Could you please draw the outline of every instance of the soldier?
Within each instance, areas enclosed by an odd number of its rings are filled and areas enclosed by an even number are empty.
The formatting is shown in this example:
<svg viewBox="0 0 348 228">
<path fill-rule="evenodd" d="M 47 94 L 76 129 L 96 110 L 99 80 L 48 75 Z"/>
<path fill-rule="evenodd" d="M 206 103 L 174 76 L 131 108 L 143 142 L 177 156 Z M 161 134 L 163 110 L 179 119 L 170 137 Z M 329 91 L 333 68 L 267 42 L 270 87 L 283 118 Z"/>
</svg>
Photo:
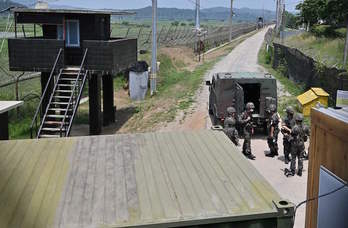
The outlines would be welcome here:
<svg viewBox="0 0 348 228">
<path fill-rule="evenodd" d="M 270 149 L 270 153 L 266 154 L 266 156 L 271 157 L 278 156 L 278 144 L 279 124 L 280 121 L 279 118 L 277 111 L 276 105 L 272 104 L 271 104 L 269 108 L 270 117 L 269 118 L 267 123 L 268 137 L 267 139 L 268 145 Z"/>
<path fill-rule="evenodd" d="M 239 139 L 238 132 L 236 128 L 237 121 L 236 118 L 236 112 L 235 108 L 231 107 L 228 107 L 227 110 L 227 117 L 224 122 L 224 131 L 225 133 L 236 146 L 239 146 Z"/>
<path fill-rule="evenodd" d="M 239 121 L 243 127 L 244 138 L 243 147 L 243 154 L 248 158 L 254 161 L 255 157 L 251 152 L 251 136 L 253 135 L 254 131 L 252 120 L 252 114 L 254 111 L 255 107 L 253 103 L 251 102 L 250 102 L 246 104 L 246 111 L 241 114 L 240 121 Z"/>
<path fill-rule="evenodd" d="M 290 138 L 291 134 L 291 130 L 294 126 L 295 125 L 294 114 L 295 113 L 293 108 L 292 106 L 288 106 L 286 109 L 287 116 L 286 116 L 282 122 L 282 124 L 281 133 L 283 134 L 283 138 L 284 154 L 285 164 L 288 164 L 290 161 L 290 156 L 289 158 L 291 147 Z"/>
<path fill-rule="evenodd" d="M 296 123 L 291 132 L 291 161 L 290 170 L 286 169 L 285 171 L 285 175 L 288 176 L 293 176 L 295 175 L 296 165 L 296 157 L 298 160 L 298 171 L 297 175 L 302 177 L 303 163 L 303 158 L 305 151 L 305 144 L 304 144 L 307 140 L 308 138 L 306 132 L 306 126 L 303 125 L 303 115 L 298 113 L 295 117 L 295 121 Z"/>
</svg>

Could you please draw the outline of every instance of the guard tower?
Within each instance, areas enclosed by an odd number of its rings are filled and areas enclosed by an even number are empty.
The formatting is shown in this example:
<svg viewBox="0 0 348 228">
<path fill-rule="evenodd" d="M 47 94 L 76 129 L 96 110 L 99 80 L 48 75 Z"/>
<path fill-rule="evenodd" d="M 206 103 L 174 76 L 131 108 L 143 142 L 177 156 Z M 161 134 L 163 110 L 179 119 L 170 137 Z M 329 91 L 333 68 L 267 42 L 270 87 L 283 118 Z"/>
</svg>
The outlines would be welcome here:
<svg viewBox="0 0 348 228">
<path fill-rule="evenodd" d="M 73 10 L 17 8 L 13 10 L 15 23 L 15 38 L 8 40 L 9 54 L 9 70 L 15 71 L 41 72 L 41 78 L 42 96 L 32 123 L 32 137 L 44 138 L 61 137 L 68 137 L 78 108 L 84 86 L 88 79 L 90 134 L 95 135 L 101 132 L 102 124 L 107 125 L 115 121 L 113 75 L 125 70 L 137 61 L 137 39 L 131 39 L 111 38 L 110 20 L 112 15 L 125 15 L 130 13 L 124 12 Z M 26 37 L 24 27 L 19 24 L 33 24 L 34 37 Z M 17 29 L 22 29 L 24 37 L 17 37 Z M 37 36 L 37 26 L 42 27 L 42 35 Z M 103 113 L 101 109 L 101 91 L 103 91 Z"/>
</svg>

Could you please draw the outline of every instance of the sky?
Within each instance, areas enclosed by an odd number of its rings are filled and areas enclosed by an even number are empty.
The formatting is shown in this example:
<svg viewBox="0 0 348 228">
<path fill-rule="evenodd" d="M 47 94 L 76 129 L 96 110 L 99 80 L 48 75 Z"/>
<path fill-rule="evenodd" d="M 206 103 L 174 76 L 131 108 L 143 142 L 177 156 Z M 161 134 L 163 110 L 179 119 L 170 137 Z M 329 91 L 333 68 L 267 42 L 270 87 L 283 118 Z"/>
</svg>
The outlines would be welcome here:
<svg viewBox="0 0 348 228">
<path fill-rule="evenodd" d="M 70 6 L 87 8 L 96 9 L 106 8 L 111 9 L 133 9 L 145 7 L 151 5 L 152 1 L 150 0 L 58 0 L 53 4 L 62 5 L 66 5 Z M 263 8 L 275 11 L 275 0 L 234 0 L 234 8 L 239 8 L 246 7 L 254 9 L 263 9 Z M 158 7 L 165 7 L 186 8 L 193 9 L 195 5 L 195 0 L 158 0 Z M 201 0 L 201 8 L 206 8 L 222 6 L 225 7 L 229 7 L 230 0 Z M 286 0 L 289 7 L 289 11 L 293 11 L 295 4 L 301 0 Z"/>
</svg>

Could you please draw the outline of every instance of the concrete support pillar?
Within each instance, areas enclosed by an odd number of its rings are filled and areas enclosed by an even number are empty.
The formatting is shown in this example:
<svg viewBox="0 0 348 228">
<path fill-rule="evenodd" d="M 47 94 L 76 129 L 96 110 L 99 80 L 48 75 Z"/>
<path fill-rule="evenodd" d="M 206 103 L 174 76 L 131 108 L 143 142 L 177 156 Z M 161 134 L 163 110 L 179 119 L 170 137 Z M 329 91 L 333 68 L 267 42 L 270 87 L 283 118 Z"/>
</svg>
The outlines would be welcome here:
<svg viewBox="0 0 348 228">
<path fill-rule="evenodd" d="M 0 115 L 0 140 L 8 140 L 9 138 L 9 134 L 8 125 L 9 123 L 8 112 L 6 112 L 1 114 Z"/>
<path fill-rule="evenodd" d="M 103 87 L 103 125 L 106 126 L 110 124 L 115 122 L 115 116 L 114 97 L 114 90 L 113 79 L 112 75 L 103 75 L 102 81 Z"/>
<path fill-rule="evenodd" d="M 101 103 L 101 76 L 96 74 L 92 74 L 89 79 L 89 117 L 90 131 L 90 135 L 99 135 L 101 132 L 102 128 L 102 124 Z"/>
<path fill-rule="evenodd" d="M 54 80 L 52 80 L 47 89 L 46 94 L 43 100 L 42 107 L 41 111 L 43 116 L 45 112 L 50 98 L 52 92 L 54 87 Z M 49 80 L 50 74 L 51 73 L 46 72 L 42 72 L 41 75 L 41 94 L 43 95 L 45 88 Z"/>
</svg>

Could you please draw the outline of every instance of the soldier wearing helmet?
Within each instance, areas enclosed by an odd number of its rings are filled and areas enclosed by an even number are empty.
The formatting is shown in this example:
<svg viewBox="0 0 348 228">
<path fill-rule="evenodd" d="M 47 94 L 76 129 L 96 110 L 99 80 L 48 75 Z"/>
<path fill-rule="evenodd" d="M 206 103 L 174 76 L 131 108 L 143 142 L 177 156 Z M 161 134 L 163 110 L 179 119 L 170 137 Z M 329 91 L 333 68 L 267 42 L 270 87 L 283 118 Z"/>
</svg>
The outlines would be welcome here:
<svg viewBox="0 0 348 228">
<path fill-rule="evenodd" d="M 235 108 L 231 107 L 228 107 L 227 110 L 227 117 L 224 122 L 224 132 L 237 147 L 239 144 L 239 139 L 238 132 L 236 128 L 237 121 L 236 116 L 236 112 Z"/>
<path fill-rule="evenodd" d="M 271 157 L 278 156 L 278 143 L 279 125 L 280 119 L 278 114 L 276 105 L 272 104 L 271 104 L 268 111 L 270 115 L 267 122 L 267 126 L 268 136 L 267 140 L 270 151 L 270 153 L 266 154 L 266 156 Z"/>
<path fill-rule="evenodd" d="M 291 135 L 291 131 L 295 124 L 294 115 L 295 114 L 294 110 L 292 106 L 288 106 L 286 109 L 286 116 L 283 120 L 282 123 L 281 132 L 283 135 L 283 140 L 284 154 L 285 164 L 288 164 L 290 161 L 290 157 L 291 145 L 290 141 Z"/>
<path fill-rule="evenodd" d="M 303 115 L 299 113 L 295 115 L 295 125 L 292 129 L 291 134 L 291 159 L 290 170 L 286 169 L 285 174 L 288 176 L 293 176 L 295 175 L 296 167 L 296 157 L 298 160 L 298 170 L 297 174 L 302 177 L 303 163 L 303 158 L 305 151 L 305 145 L 304 143 L 308 140 L 307 135 L 306 128 L 307 128 L 303 123 Z"/>
<path fill-rule="evenodd" d="M 240 124 L 243 126 L 244 139 L 243 146 L 243 154 L 248 158 L 252 160 L 256 159 L 255 158 L 251 151 L 251 136 L 253 135 L 254 131 L 252 119 L 252 114 L 254 111 L 255 107 L 253 103 L 251 102 L 250 102 L 246 104 L 246 109 L 241 115 L 239 119 Z"/>
</svg>

